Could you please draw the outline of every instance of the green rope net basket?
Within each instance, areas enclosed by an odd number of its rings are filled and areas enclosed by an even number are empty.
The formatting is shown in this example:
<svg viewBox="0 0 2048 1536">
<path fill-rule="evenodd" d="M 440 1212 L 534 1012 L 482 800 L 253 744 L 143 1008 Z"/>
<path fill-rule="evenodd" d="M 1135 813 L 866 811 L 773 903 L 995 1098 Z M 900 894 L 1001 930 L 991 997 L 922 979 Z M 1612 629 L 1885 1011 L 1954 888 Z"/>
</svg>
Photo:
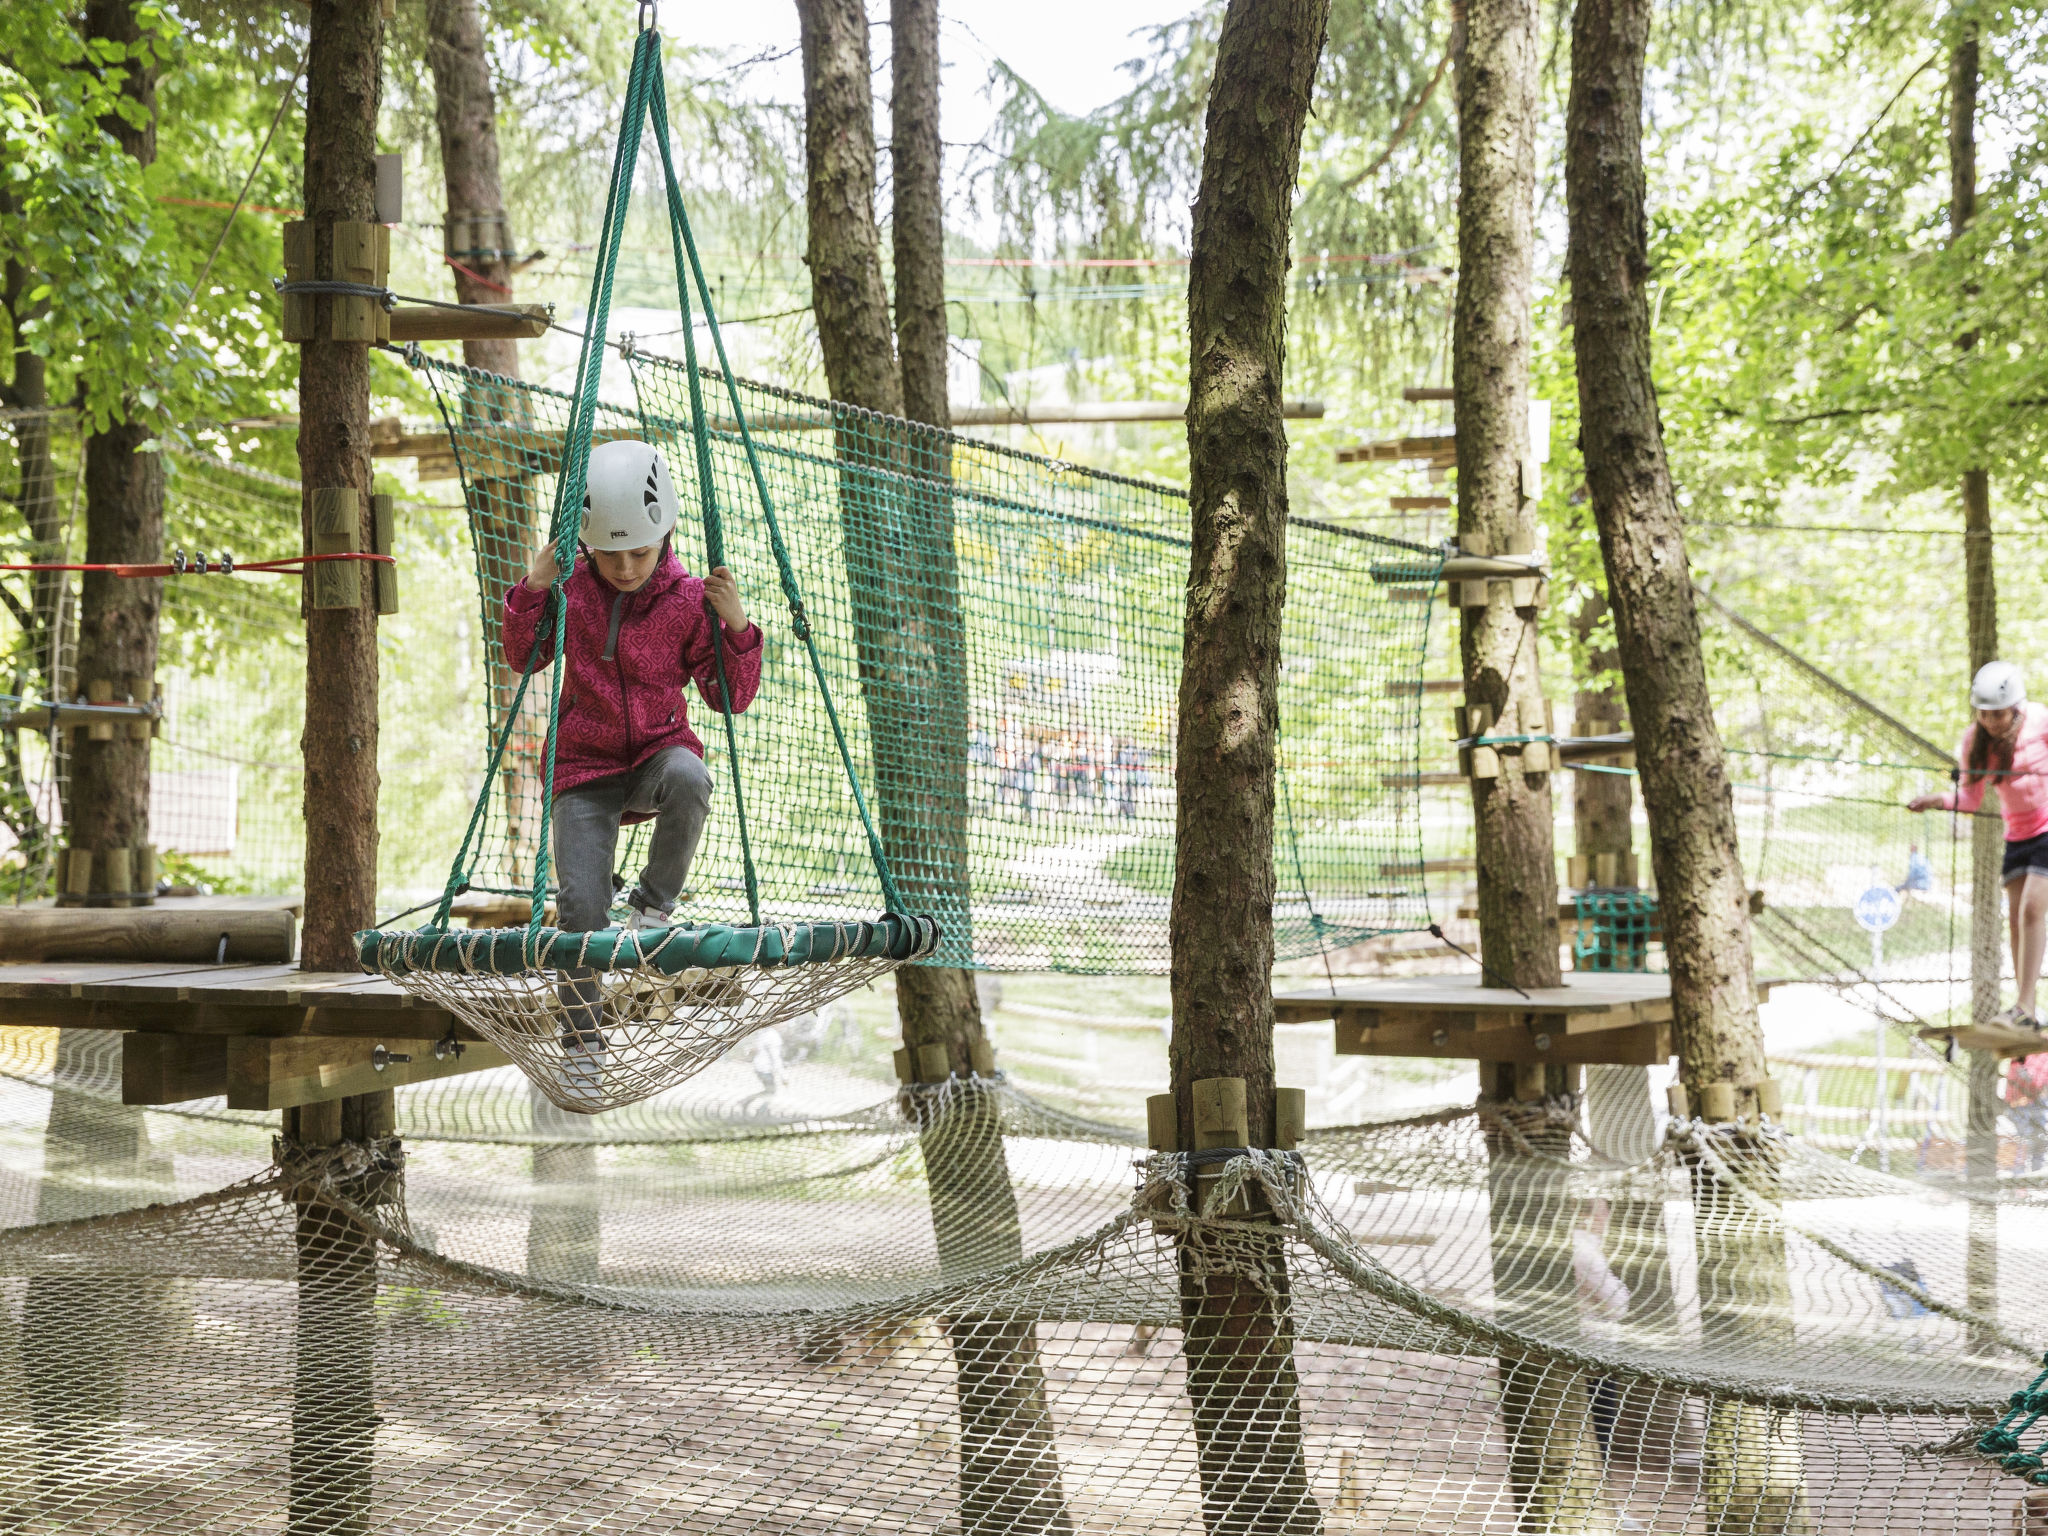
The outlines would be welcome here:
<svg viewBox="0 0 2048 1536">
<path fill-rule="evenodd" d="M 637 40 L 572 409 L 564 436 L 549 535 L 560 570 L 502 730 L 496 733 L 485 779 L 434 918 L 419 930 L 372 930 L 356 936 L 363 964 L 454 1015 L 511 1058 L 555 1105 L 591 1114 L 643 1100 L 694 1075 L 745 1036 L 807 1013 L 901 965 L 936 953 L 942 935 L 936 918 L 907 912 L 859 781 L 736 388 L 671 163 L 658 37 L 650 28 Z M 567 634 L 565 582 L 574 564 L 597 414 L 612 286 L 643 129 L 651 118 L 663 167 L 686 349 L 690 420 L 708 566 L 725 565 L 724 534 L 711 466 L 712 417 L 706 408 L 690 316 L 692 287 L 704 307 L 732 415 L 745 449 L 795 636 L 805 647 L 887 910 L 872 919 L 831 911 L 787 924 L 763 920 L 732 713 L 720 704 L 751 922 L 568 932 L 545 926 L 550 820 L 564 665 L 551 665 L 539 825 L 535 830 L 530 922 L 524 928 L 460 930 L 450 927 L 455 896 L 471 886 L 479 840 L 525 695 L 552 638 Z M 719 700 L 729 700 L 721 623 L 712 615 Z"/>
</svg>

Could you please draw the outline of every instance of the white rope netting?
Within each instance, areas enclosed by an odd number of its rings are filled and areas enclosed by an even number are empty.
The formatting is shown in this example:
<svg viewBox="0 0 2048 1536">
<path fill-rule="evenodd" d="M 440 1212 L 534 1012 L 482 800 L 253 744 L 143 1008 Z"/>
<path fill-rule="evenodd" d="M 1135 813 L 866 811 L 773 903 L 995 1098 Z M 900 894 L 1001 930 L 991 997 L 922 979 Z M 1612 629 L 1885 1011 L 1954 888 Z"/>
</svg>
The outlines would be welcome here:
<svg viewBox="0 0 2048 1536">
<path fill-rule="evenodd" d="M 0 1331 L 0 1517 L 25 1532 L 516 1535 L 571 1531 L 1019 1536 L 1326 1531 L 1981 1535 L 2022 1524 L 2028 1488 L 1967 1448 L 2030 1369 L 2048 1284 L 2034 1202 L 1860 1169 L 1782 1139 L 1685 1124 L 1645 1158 L 1613 1159 L 1588 1144 L 1570 1105 L 1485 1106 L 1310 1133 L 1299 1151 L 1144 1158 L 1125 1136 L 1047 1110 L 999 1082 L 963 1078 L 838 1113 L 762 1123 L 668 1095 L 595 1117 L 561 1115 L 508 1072 L 399 1089 L 398 1140 L 365 1157 L 271 1156 L 266 1126 L 225 1112 L 131 1110 L 74 1064 L 66 1082 L 15 1068 L 0 1089 L 0 1284 L 14 1327 Z M 1971 1235 L 1988 1209 L 2001 1268 L 1989 1301 L 1971 1285 Z"/>
</svg>

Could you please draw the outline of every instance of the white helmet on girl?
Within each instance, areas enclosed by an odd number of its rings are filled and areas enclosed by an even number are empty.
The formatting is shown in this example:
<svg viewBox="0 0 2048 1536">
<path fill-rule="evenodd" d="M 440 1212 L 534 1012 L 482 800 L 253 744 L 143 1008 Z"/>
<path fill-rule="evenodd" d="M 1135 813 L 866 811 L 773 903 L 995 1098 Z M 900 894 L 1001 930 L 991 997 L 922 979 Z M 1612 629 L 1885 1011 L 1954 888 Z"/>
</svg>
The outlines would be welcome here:
<svg viewBox="0 0 2048 1536">
<path fill-rule="evenodd" d="M 640 440 L 621 439 L 598 444 L 590 452 L 580 540 L 592 550 L 627 551 L 658 544 L 673 531 L 678 521 L 678 500 L 664 460 L 652 445 Z"/>
<path fill-rule="evenodd" d="M 2023 679 L 2017 667 L 2006 661 L 1992 661 L 1983 666 L 1976 674 L 1971 687 L 1971 703 L 1975 709 L 1990 710 L 2013 708 L 2025 702 L 2025 693 Z"/>
</svg>

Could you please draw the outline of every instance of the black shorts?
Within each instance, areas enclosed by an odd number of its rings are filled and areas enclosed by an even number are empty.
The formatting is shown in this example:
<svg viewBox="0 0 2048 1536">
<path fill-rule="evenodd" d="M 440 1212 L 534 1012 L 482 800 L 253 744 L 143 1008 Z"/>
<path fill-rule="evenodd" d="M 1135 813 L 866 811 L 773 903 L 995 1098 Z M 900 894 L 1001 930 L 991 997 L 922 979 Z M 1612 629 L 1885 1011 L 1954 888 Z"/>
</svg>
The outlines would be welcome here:
<svg viewBox="0 0 2048 1536">
<path fill-rule="evenodd" d="M 2006 842 L 2002 868 L 2002 883 L 2008 885 L 2023 879 L 2029 874 L 2038 874 L 2048 879 L 2048 832 L 2032 838 Z"/>
</svg>

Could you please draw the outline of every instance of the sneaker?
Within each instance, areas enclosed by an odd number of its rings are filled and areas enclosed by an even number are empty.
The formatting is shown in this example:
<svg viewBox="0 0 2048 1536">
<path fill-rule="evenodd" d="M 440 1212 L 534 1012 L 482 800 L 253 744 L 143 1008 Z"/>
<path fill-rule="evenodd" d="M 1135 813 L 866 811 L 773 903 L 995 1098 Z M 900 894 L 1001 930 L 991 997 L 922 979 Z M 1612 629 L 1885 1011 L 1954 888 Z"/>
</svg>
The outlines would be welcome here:
<svg viewBox="0 0 2048 1536">
<path fill-rule="evenodd" d="M 666 929 L 673 926 L 673 920 L 669 910 L 640 905 L 637 901 L 629 901 L 626 916 L 620 926 L 626 931 L 635 932 Z"/>
<path fill-rule="evenodd" d="M 569 1036 L 563 1042 L 563 1056 L 554 1086 L 559 1092 L 552 1096 L 560 1107 L 579 1113 L 594 1114 L 609 1107 L 605 1097 L 605 1076 L 609 1053 L 601 1040 L 593 1044 L 580 1036 Z"/>
</svg>

